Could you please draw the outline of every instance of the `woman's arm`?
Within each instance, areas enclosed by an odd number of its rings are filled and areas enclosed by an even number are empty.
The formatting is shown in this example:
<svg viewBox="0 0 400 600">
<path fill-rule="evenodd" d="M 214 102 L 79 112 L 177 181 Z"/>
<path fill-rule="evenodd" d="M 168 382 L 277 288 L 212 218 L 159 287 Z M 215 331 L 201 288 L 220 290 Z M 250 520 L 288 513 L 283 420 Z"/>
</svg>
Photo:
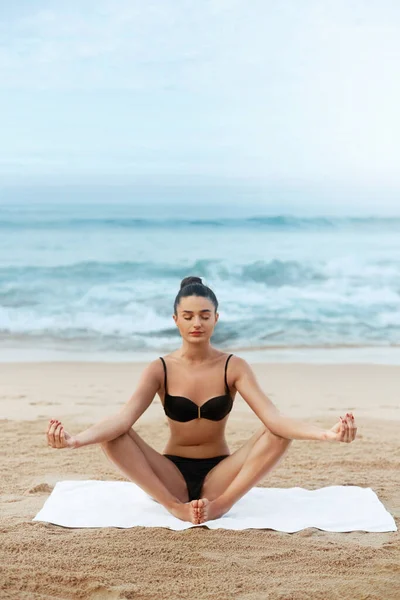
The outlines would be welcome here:
<svg viewBox="0 0 400 600">
<path fill-rule="evenodd" d="M 118 437 L 124 432 L 124 422 L 120 414 L 116 414 L 104 418 L 104 419 L 73 437 L 73 448 L 79 448 L 87 445 L 109 441 Z"/>
<path fill-rule="evenodd" d="M 76 448 L 91 444 L 100 443 L 112 440 L 127 432 L 145 411 L 151 403 L 160 386 L 162 371 L 162 365 L 159 359 L 149 364 L 142 373 L 135 391 L 127 403 L 121 408 L 120 412 L 104 419 L 74 437 L 75 441 L 73 447 Z"/>
<path fill-rule="evenodd" d="M 234 383 L 235 387 L 242 397 L 248 404 L 263 423 L 273 434 L 287 439 L 316 440 L 327 441 L 326 430 L 299 420 L 289 418 L 281 414 L 276 407 L 263 391 L 260 387 L 253 371 L 247 362 L 239 357 L 236 357 L 235 365 L 237 365 L 237 377 Z"/>
</svg>

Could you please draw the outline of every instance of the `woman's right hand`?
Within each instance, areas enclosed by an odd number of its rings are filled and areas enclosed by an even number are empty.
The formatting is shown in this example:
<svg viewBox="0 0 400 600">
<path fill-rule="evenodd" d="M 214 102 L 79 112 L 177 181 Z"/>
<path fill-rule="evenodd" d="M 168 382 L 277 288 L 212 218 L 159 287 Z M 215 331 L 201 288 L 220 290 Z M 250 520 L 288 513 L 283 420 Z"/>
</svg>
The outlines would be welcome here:
<svg viewBox="0 0 400 600">
<path fill-rule="evenodd" d="M 49 425 L 46 434 L 47 438 L 48 446 L 55 448 L 75 448 L 76 446 L 75 438 L 69 434 L 64 429 L 60 421 L 53 419 L 49 421 Z"/>
</svg>

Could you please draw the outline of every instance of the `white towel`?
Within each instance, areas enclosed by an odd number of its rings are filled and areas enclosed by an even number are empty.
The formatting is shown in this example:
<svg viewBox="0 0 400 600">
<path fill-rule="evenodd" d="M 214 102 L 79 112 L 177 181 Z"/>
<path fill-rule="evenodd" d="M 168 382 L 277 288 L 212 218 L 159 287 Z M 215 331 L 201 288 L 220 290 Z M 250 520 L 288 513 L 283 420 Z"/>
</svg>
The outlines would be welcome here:
<svg viewBox="0 0 400 600">
<path fill-rule="evenodd" d="M 311 491 L 300 487 L 286 488 L 251 488 L 223 517 L 197 525 L 177 519 L 133 482 L 88 480 L 65 480 L 57 483 L 48 499 L 32 521 L 43 521 L 71 528 L 106 527 L 129 528 L 137 526 L 148 527 L 164 527 L 174 530 L 184 530 L 191 527 L 206 526 L 211 529 L 220 528 L 238 530 L 253 528 L 274 530 L 291 533 L 310 527 L 333 532 L 365 531 L 370 532 L 398 531 L 393 518 L 385 508 L 372 489 L 355 486 L 330 486 Z"/>
</svg>

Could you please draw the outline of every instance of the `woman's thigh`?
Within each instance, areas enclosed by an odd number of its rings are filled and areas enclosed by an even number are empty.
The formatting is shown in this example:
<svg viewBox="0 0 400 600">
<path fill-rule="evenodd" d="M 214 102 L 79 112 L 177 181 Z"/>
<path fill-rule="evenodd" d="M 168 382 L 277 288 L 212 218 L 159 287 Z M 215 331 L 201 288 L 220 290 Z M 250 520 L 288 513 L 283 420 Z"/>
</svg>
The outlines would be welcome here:
<svg viewBox="0 0 400 600">
<path fill-rule="evenodd" d="M 202 496 L 211 500 L 220 495 L 230 484 L 240 471 L 254 445 L 261 436 L 268 430 L 263 424 L 251 437 L 245 444 L 219 463 L 209 471 L 204 481 L 202 491 Z"/>
<path fill-rule="evenodd" d="M 182 474 L 176 465 L 170 460 L 157 451 L 148 444 L 135 432 L 133 428 L 128 429 L 129 436 L 133 439 L 137 446 L 141 449 L 147 460 L 150 466 L 154 472 L 172 494 L 173 494 L 182 502 L 188 502 L 189 497 L 186 483 Z"/>
</svg>

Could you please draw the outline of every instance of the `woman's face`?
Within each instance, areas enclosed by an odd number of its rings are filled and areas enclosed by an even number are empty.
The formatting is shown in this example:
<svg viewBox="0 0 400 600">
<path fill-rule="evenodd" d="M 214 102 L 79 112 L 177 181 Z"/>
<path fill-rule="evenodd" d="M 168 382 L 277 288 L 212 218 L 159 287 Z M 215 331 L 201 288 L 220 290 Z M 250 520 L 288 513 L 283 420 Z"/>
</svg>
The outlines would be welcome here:
<svg viewBox="0 0 400 600">
<path fill-rule="evenodd" d="M 182 338 L 192 343 L 200 343 L 210 339 L 219 316 L 215 311 L 213 303 L 207 298 L 195 296 L 182 297 L 177 308 L 177 315 L 173 315 L 174 320 L 179 329 Z M 199 332 L 199 335 L 193 335 L 194 332 Z"/>
</svg>

